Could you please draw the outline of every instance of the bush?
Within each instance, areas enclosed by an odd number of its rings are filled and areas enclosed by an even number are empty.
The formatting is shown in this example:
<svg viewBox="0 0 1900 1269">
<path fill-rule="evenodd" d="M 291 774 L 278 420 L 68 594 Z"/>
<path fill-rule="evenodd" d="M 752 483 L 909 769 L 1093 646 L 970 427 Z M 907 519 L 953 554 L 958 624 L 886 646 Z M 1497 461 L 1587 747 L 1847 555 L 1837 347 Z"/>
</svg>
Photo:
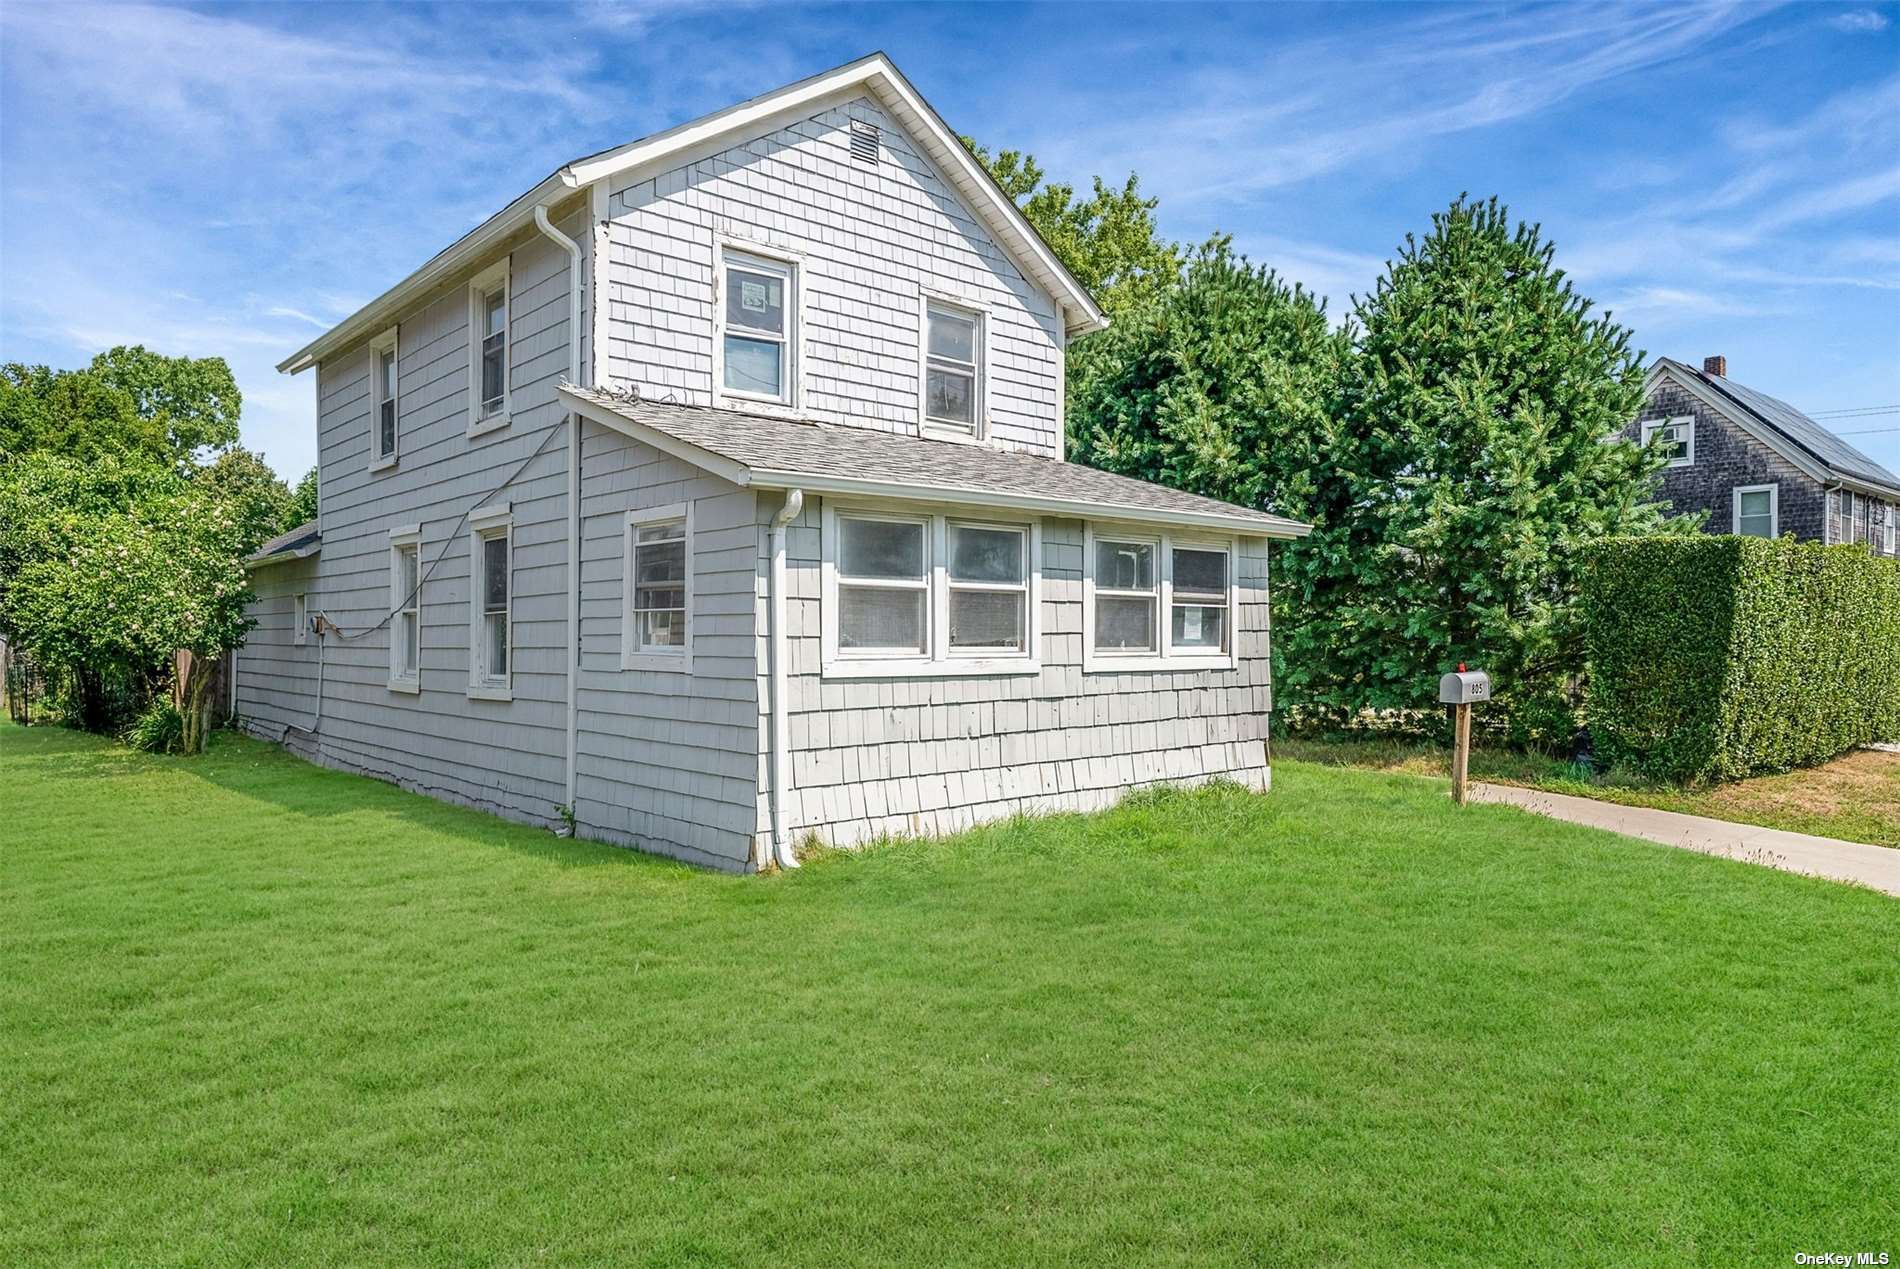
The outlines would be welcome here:
<svg viewBox="0 0 1900 1269">
<path fill-rule="evenodd" d="M 180 753 L 184 747 L 184 718 L 168 698 L 161 698 L 152 702 L 127 729 L 123 737 L 126 744 L 133 749 L 153 753 Z"/>
<path fill-rule="evenodd" d="M 1678 781 L 1734 779 L 1823 761 L 1869 741 L 1900 738 L 1900 563 L 1871 556 L 1864 548 L 1725 536 L 1610 540 L 1587 553 L 1583 592 L 1585 632 L 1590 668 L 1587 708 L 1593 739 L 1602 758 L 1656 778 Z"/>
</svg>

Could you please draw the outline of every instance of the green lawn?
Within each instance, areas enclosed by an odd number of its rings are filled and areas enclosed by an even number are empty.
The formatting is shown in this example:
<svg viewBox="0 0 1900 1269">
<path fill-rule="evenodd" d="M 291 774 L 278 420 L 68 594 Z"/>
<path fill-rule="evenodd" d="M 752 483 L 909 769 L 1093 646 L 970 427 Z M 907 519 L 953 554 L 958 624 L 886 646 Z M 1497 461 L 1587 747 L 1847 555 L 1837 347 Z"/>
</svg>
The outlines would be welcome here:
<svg viewBox="0 0 1900 1269">
<path fill-rule="evenodd" d="M 1681 787 L 1647 781 L 1623 772 L 1587 772 L 1568 761 L 1500 748 L 1477 748 L 1471 755 L 1472 778 L 1533 787 L 1548 791 L 1890 847 L 1900 847 L 1900 754 L 1861 750 L 1817 766 L 1729 783 Z M 1444 745 L 1396 738 L 1315 738 L 1302 736 L 1275 740 L 1274 755 L 1306 762 L 1449 778 L 1450 750 Z"/>
<path fill-rule="evenodd" d="M 1797 1251 L 1900 1248 L 1900 902 L 1870 892 L 1596 833 L 1495 806 L 1457 810 L 1421 780 L 1283 762 L 1268 797 L 1229 790 L 1142 797 L 1107 815 L 1050 819 L 816 860 L 794 875 L 734 879 L 507 825 L 224 737 L 203 760 L 149 759 L 60 729 L 0 727 L 0 1178 L 0 1264 L 1081 1264 L 1789 1264 Z"/>
</svg>

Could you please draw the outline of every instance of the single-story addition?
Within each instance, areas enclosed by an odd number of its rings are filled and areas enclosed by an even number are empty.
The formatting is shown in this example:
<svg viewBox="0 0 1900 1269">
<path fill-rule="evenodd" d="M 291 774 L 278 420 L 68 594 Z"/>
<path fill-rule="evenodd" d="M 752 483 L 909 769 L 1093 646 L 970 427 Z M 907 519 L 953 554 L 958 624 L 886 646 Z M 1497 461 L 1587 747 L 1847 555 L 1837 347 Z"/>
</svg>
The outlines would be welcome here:
<svg viewBox="0 0 1900 1269">
<path fill-rule="evenodd" d="M 937 833 L 1021 811 L 1099 809 L 1139 784 L 1227 779 L 1268 787 L 1268 547 L 1306 525 L 1066 462 L 1061 439 L 1066 344 L 1107 324 L 1092 300 L 890 61 L 876 54 L 654 137 L 568 164 L 280 367 L 316 371 L 321 519 L 265 545 L 251 562 L 257 625 L 237 657 L 235 704 L 245 727 L 323 762 L 508 816 L 733 870 L 795 864 L 797 842 L 860 843 L 882 834 Z"/>
<path fill-rule="evenodd" d="M 1726 358 L 1713 355 L 1700 370 L 1668 358 L 1658 359 L 1647 378 L 1644 407 L 1624 435 L 1645 444 L 1659 438 L 1669 454 L 1661 479 L 1662 494 L 1676 512 L 1708 511 L 1707 532 L 1773 537 L 1786 535 L 1827 544 L 1863 544 L 1876 554 L 1900 558 L 1900 478 L 1792 405 L 1729 379 Z"/>
</svg>

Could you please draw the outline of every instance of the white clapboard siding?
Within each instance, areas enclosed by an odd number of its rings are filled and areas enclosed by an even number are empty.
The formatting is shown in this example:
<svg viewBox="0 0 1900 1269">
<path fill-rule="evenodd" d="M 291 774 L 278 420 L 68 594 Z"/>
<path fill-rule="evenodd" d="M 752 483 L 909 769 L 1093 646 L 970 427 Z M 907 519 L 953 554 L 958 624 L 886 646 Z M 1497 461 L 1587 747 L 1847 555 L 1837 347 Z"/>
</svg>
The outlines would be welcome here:
<svg viewBox="0 0 1900 1269">
<path fill-rule="evenodd" d="M 660 174 L 613 187 L 606 264 L 608 372 L 612 386 L 635 386 L 651 398 L 710 405 L 713 397 L 714 266 L 719 242 L 734 239 L 794 255 L 802 261 L 802 412 L 827 421 L 915 434 L 919 423 L 921 296 L 932 291 L 976 302 L 988 316 L 990 436 L 1001 445 L 1060 455 L 1061 441 L 1057 412 L 1061 357 L 1055 303 L 1017 269 L 904 132 L 868 98 L 861 98 Z M 871 167 L 850 157 L 850 121 L 876 124 L 882 137 L 879 162 Z"/>
<path fill-rule="evenodd" d="M 823 499 L 812 498 L 787 533 L 789 699 L 793 786 L 787 805 L 791 830 L 838 845 L 858 844 L 880 836 L 940 833 L 1017 813 L 1101 809 L 1133 788 L 1158 782 L 1193 783 L 1224 777 L 1260 789 L 1269 783 L 1266 741 L 1270 695 L 1267 543 L 1242 538 L 1235 572 L 1240 588 L 1235 669 L 1083 673 L 1083 525 L 1072 520 L 1043 520 L 1042 669 L 1035 676 L 826 680 L 821 677 L 819 532 Z M 768 703 L 766 561 L 761 557 L 758 644 L 761 701 Z M 757 832 L 770 833 L 769 799 L 762 785 L 757 807 Z M 764 524 L 778 505 L 776 495 L 761 495 L 760 519 Z"/>
</svg>

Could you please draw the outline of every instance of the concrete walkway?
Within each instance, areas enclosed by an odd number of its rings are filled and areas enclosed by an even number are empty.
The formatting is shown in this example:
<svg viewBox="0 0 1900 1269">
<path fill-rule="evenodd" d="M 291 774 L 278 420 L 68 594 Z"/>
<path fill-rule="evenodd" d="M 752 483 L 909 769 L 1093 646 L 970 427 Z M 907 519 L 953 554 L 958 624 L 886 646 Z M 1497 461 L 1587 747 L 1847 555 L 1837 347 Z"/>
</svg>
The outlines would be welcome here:
<svg viewBox="0 0 1900 1269">
<path fill-rule="evenodd" d="M 1900 897 L 1900 849 L 1851 842 L 1647 808 L 1629 806 L 1515 786 L 1473 782 L 1470 790 L 1472 801 L 1512 805 L 1556 819 L 1583 824 L 1702 853 L 1723 856 L 1788 871 L 1854 882 Z"/>
</svg>

